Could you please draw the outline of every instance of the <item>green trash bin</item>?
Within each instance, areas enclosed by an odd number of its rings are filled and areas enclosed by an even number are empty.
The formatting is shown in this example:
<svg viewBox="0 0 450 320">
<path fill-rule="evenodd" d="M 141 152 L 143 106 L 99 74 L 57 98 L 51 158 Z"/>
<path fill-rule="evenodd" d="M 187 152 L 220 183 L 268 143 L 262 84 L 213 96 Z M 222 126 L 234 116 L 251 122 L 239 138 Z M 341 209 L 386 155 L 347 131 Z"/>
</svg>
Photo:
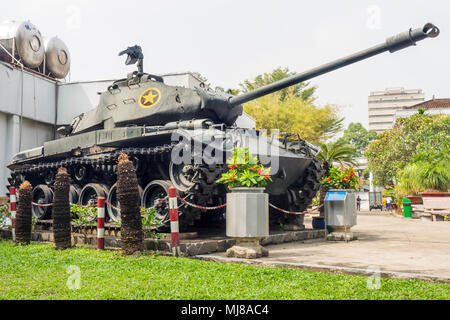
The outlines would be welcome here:
<svg viewBox="0 0 450 320">
<path fill-rule="evenodd" d="M 403 198 L 403 204 L 404 218 L 407 218 L 411 219 L 411 214 L 412 210 L 411 205 L 411 200 L 407 198 Z"/>
</svg>

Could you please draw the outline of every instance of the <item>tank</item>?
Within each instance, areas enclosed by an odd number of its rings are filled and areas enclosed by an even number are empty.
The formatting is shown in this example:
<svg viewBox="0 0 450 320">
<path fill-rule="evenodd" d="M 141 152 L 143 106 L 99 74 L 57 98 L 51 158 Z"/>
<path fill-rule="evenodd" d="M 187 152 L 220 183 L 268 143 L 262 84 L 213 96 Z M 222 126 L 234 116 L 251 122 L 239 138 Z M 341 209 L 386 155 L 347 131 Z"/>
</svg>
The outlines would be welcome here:
<svg viewBox="0 0 450 320">
<path fill-rule="evenodd" d="M 0 44 L 8 51 L 6 52 L 0 47 L 0 59 L 4 61 L 12 61 L 11 55 L 22 62 L 26 66 L 30 68 L 35 68 L 40 66 L 43 62 L 45 53 L 43 39 L 40 31 L 29 21 L 21 22 L 9 20 L 11 21 L 6 21 L 0 24 Z"/>
<path fill-rule="evenodd" d="M 68 49 L 66 45 L 62 40 L 55 36 L 50 38 L 44 38 L 45 50 L 45 73 L 50 76 L 54 78 L 61 79 L 65 78 L 69 72 L 70 68 L 70 54 Z"/>
<path fill-rule="evenodd" d="M 179 195 L 183 200 L 180 204 L 180 228 L 185 229 L 191 226 L 224 225 L 224 208 L 219 206 L 226 202 L 227 187 L 215 182 L 227 168 L 225 161 L 232 151 L 234 146 L 249 147 L 251 152 L 259 157 L 263 165 L 271 167 L 272 181 L 266 187 L 270 202 L 276 207 L 289 211 L 304 211 L 318 191 L 323 170 L 316 157 L 320 149 L 295 135 L 285 134 L 280 137 L 268 136 L 258 130 L 236 127 L 235 122 L 244 110 L 242 104 L 249 101 L 387 51 L 392 52 L 414 45 L 419 41 L 439 34 L 439 29 L 430 22 L 422 27 L 406 31 L 372 47 L 240 95 L 235 96 L 200 85 L 194 88 L 188 88 L 166 85 L 162 77 L 143 72 L 143 55 L 139 46 L 130 47 L 119 54 L 127 54 L 127 64 L 137 63 L 138 71 L 130 73 L 127 77 L 114 82 L 102 93 L 97 107 L 73 119 L 70 125 L 57 128 L 61 138 L 47 142 L 43 146 L 21 152 L 15 155 L 8 167 L 11 171 L 10 184 L 16 187 L 27 178 L 33 185 L 33 203 L 52 203 L 52 190 L 56 171 L 59 166 L 67 167 L 73 180 L 70 193 L 71 202 L 84 205 L 95 202 L 98 195 L 107 198 L 109 220 L 120 220 L 120 209 L 115 192 L 117 157 L 122 152 L 127 153 L 134 162 L 139 180 L 142 207 L 156 206 L 156 217 L 167 226 L 170 222 L 167 203 L 163 201 L 172 185 L 176 187 Z M 272 226 L 282 224 L 303 227 L 303 215 L 295 215 L 282 212 L 271 207 L 269 218 Z M 51 207 L 34 207 L 34 213 L 40 220 L 50 217 Z"/>
</svg>

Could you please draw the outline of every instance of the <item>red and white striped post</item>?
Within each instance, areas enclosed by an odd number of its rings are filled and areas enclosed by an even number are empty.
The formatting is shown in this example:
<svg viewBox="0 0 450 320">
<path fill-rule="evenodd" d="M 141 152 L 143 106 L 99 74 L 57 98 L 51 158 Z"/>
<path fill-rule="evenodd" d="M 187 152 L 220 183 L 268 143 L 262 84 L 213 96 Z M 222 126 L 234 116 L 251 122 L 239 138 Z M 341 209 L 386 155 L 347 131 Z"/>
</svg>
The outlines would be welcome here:
<svg viewBox="0 0 450 320">
<path fill-rule="evenodd" d="M 104 227 L 105 217 L 105 198 L 103 197 L 98 197 L 97 220 L 97 249 L 102 250 L 104 250 L 104 237 L 105 231 Z"/>
<path fill-rule="evenodd" d="M 11 218 L 12 236 L 12 240 L 15 241 L 15 231 L 16 213 L 17 207 L 16 202 L 17 200 L 16 195 L 16 191 L 15 187 L 11 187 L 9 188 L 10 196 L 10 202 Z"/>
<path fill-rule="evenodd" d="M 171 238 L 171 244 L 173 255 L 177 257 L 180 255 L 179 229 L 178 215 L 177 192 L 176 188 L 172 186 L 168 188 L 169 198 L 169 208 L 170 216 Z"/>
</svg>

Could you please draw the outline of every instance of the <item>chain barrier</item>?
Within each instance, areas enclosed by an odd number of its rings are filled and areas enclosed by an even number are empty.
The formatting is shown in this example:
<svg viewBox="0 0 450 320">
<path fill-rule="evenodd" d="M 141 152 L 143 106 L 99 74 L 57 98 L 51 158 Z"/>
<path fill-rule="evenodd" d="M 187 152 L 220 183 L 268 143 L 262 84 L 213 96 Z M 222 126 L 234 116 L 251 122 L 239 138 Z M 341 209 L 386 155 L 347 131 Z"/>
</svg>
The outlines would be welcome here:
<svg viewBox="0 0 450 320">
<path fill-rule="evenodd" d="M 269 202 L 269 206 L 278 211 L 288 214 L 299 215 L 308 213 L 306 211 L 300 212 L 289 211 L 284 209 L 282 209 L 270 203 Z"/>
<path fill-rule="evenodd" d="M 144 209 L 140 211 L 141 213 L 145 213 L 151 210 L 160 206 L 160 205 L 168 200 L 168 196 L 164 197 L 166 198 L 161 199 L 158 203 L 151 207 Z M 120 212 L 120 208 L 117 207 L 113 205 L 107 201 L 105 201 L 106 204 L 113 209 L 119 212 Z"/>
<path fill-rule="evenodd" d="M 207 210 L 214 210 L 222 208 L 226 206 L 226 204 L 218 205 L 220 206 L 209 207 L 196 205 L 191 203 L 184 199 L 179 196 L 176 197 L 182 202 L 190 206 L 198 209 Z"/>
<path fill-rule="evenodd" d="M 203 210 L 215 210 L 220 209 L 226 207 L 226 204 L 210 207 L 197 205 L 190 202 L 179 196 L 176 197 L 183 203 L 191 207 Z M 309 213 L 309 211 L 298 212 L 285 210 L 280 208 L 276 206 L 269 202 L 269 206 L 278 211 L 288 214 L 292 214 L 296 215 L 305 214 Z M 141 210 L 141 213 L 145 213 L 160 206 L 160 205 L 168 200 L 168 196 L 164 197 L 166 198 L 161 199 L 158 203 L 151 207 Z M 48 207 L 53 206 L 53 203 L 47 204 L 40 204 L 32 202 L 32 205 L 40 207 Z M 120 212 L 120 208 L 113 205 L 107 201 L 104 202 L 113 209 Z M 97 205 L 77 205 L 80 207 L 97 207 Z M 4 204 L 0 204 L 0 207 L 8 205 L 8 203 Z M 322 204 L 316 208 L 316 210 L 323 206 Z"/>
</svg>

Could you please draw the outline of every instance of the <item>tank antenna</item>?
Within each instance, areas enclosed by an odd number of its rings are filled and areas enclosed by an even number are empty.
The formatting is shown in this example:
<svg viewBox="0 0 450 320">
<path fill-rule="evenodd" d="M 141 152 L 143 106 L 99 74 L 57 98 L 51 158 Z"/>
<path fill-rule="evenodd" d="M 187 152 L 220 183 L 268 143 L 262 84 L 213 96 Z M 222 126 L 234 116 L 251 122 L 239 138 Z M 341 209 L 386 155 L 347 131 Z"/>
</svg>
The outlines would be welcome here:
<svg viewBox="0 0 450 320">
<path fill-rule="evenodd" d="M 124 54 L 127 54 L 127 58 L 125 62 L 125 65 L 129 65 L 137 63 L 138 72 L 143 74 L 143 63 L 144 55 L 143 55 L 141 47 L 137 45 L 130 47 L 127 48 L 127 49 L 120 52 L 119 55 L 120 56 Z"/>
</svg>

